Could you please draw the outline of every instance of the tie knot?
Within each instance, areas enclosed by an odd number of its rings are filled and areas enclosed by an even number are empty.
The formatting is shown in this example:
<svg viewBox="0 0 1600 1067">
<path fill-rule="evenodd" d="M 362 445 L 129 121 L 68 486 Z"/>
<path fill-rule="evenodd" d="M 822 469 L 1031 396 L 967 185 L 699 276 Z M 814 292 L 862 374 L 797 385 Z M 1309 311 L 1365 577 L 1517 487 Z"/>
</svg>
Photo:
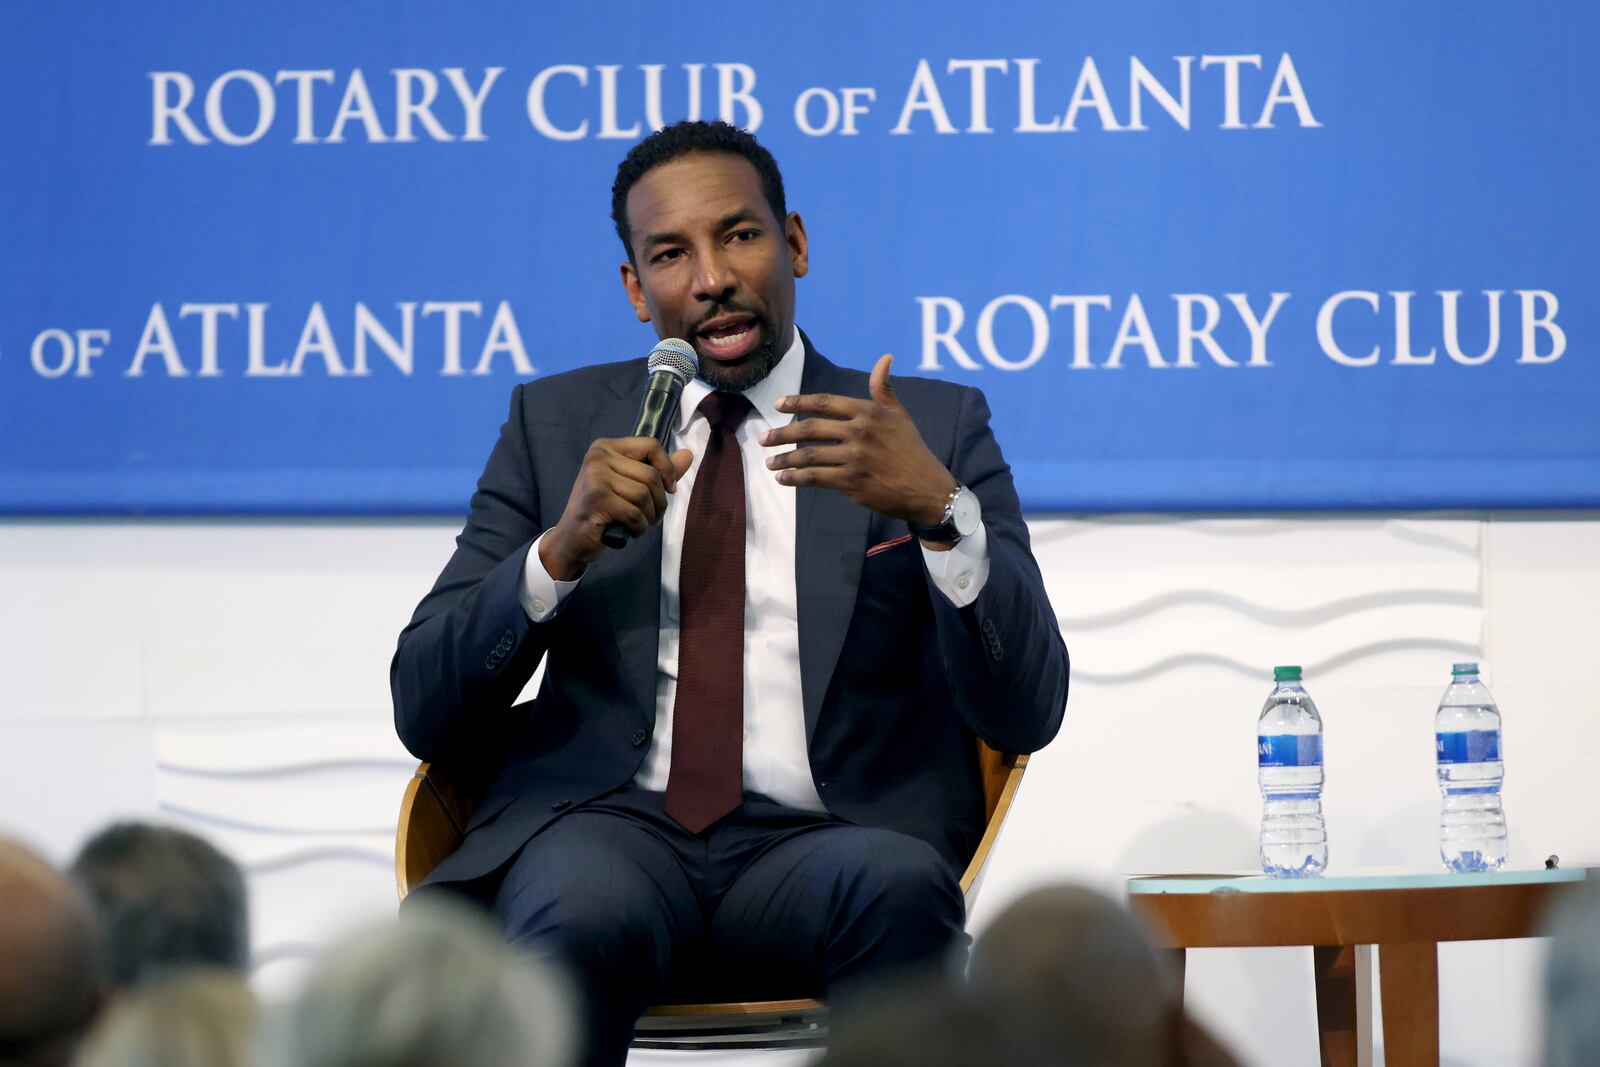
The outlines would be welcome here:
<svg viewBox="0 0 1600 1067">
<path fill-rule="evenodd" d="M 706 418 L 712 429 L 725 429 L 731 432 L 737 429 L 752 409 L 752 405 L 742 393 L 711 392 L 701 402 L 698 409 Z"/>
</svg>

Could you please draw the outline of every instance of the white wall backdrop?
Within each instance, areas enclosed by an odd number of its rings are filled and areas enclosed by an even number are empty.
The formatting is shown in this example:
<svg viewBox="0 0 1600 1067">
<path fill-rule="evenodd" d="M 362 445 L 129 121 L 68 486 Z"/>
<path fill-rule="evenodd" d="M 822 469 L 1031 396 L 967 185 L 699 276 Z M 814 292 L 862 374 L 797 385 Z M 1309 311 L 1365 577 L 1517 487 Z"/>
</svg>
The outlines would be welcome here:
<svg viewBox="0 0 1600 1067">
<path fill-rule="evenodd" d="M 976 932 L 1021 891 L 1056 878 L 1084 879 L 1115 890 L 1124 871 L 1249 868 L 1255 861 L 1254 723 L 1275 663 L 1300 662 L 1326 722 L 1331 873 L 1375 865 L 1433 868 L 1438 794 L 1432 778 L 1431 715 L 1453 659 L 1479 658 L 1504 714 L 1512 865 L 1535 866 L 1553 852 L 1569 867 L 1600 858 L 1600 837 L 1584 787 L 1600 744 L 1600 706 L 1588 682 L 1600 595 L 1600 513 L 1445 516 L 1141 517 L 1037 518 L 1035 545 L 1075 666 L 1063 734 L 1033 762 L 971 918 Z M 391 734 L 386 673 L 396 634 L 448 555 L 457 523 L 444 521 L 12 521 L 0 523 L 0 728 L 0 830 L 17 833 L 64 862 L 90 833 L 115 817 L 163 818 L 206 834 L 246 864 L 252 879 L 259 984 L 270 992 L 289 989 L 316 948 L 355 920 L 393 911 L 392 835 L 399 796 L 414 764 Z M 1316 1063 L 1309 950 L 1195 952 L 1189 966 L 1189 1002 L 1255 1065 Z M 1441 961 L 1443 1054 L 1450 1064 L 1528 1064 L 1536 1053 L 1538 942 L 1446 946 Z"/>
</svg>

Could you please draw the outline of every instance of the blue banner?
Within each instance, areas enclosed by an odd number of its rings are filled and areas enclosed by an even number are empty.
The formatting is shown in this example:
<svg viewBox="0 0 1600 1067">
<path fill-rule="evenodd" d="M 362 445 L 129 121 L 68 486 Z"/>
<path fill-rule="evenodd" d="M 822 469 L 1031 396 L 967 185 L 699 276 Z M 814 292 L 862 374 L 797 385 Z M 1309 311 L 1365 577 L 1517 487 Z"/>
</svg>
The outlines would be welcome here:
<svg viewBox="0 0 1600 1067">
<path fill-rule="evenodd" d="M 865 368 L 890 351 L 897 371 L 982 386 L 1026 506 L 1034 511 L 1600 506 L 1600 197 L 1600 67 L 1590 55 L 1600 15 L 1579 0 L 1473 9 L 1438 2 L 1273 8 L 1251 3 L 697 4 L 692 11 L 635 0 L 596 5 L 273 2 L 269 4 L 10 4 L 0 12 L 0 510 L 11 513 L 441 513 L 462 512 L 517 381 L 647 352 L 654 338 L 624 301 L 608 197 L 617 162 L 650 127 L 688 117 L 721 117 L 752 129 L 774 151 L 810 237 L 812 273 L 799 282 L 797 321 L 834 361 Z"/>
</svg>

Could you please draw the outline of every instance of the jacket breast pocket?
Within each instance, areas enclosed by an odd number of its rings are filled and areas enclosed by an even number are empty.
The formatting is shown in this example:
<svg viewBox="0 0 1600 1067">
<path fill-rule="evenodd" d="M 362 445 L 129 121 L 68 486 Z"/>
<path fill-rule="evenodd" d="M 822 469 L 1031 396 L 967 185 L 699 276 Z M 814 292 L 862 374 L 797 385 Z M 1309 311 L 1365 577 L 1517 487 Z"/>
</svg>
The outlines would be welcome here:
<svg viewBox="0 0 1600 1067">
<path fill-rule="evenodd" d="M 927 576 L 919 543 L 908 534 L 902 538 L 894 536 L 872 540 L 861 562 L 861 574 L 855 618 L 858 623 L 868 626 L 878 641 L 908 640 L 929 611 Z M 899 637 L 890 637 L 897 630 Z"/>
</svg>

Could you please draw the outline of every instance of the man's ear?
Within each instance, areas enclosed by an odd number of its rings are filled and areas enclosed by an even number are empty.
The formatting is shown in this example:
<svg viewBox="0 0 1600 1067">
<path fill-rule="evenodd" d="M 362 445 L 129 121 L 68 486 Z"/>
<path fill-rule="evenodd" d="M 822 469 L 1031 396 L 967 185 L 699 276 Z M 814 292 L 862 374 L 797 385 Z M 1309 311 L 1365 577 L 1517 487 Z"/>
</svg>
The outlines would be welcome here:
<svg viewBox="0 0 1600 1067">
<path fill-rule="evenodd" d="M 636 268 L 631 262 L 625 262 L 620 265 L 621 278 L 628 298 L 634 309 L 637 319 L 642 323 L 650 322 L 651 318 Z"/>
<path fill-rule="evenodd" d="M 806 275 L 809 268 L 807 236 L 802 218 L 797 212 L 790 212 L 785 221 L 785 235 L 794 276 L 798 278 Z"/>
</svg>

